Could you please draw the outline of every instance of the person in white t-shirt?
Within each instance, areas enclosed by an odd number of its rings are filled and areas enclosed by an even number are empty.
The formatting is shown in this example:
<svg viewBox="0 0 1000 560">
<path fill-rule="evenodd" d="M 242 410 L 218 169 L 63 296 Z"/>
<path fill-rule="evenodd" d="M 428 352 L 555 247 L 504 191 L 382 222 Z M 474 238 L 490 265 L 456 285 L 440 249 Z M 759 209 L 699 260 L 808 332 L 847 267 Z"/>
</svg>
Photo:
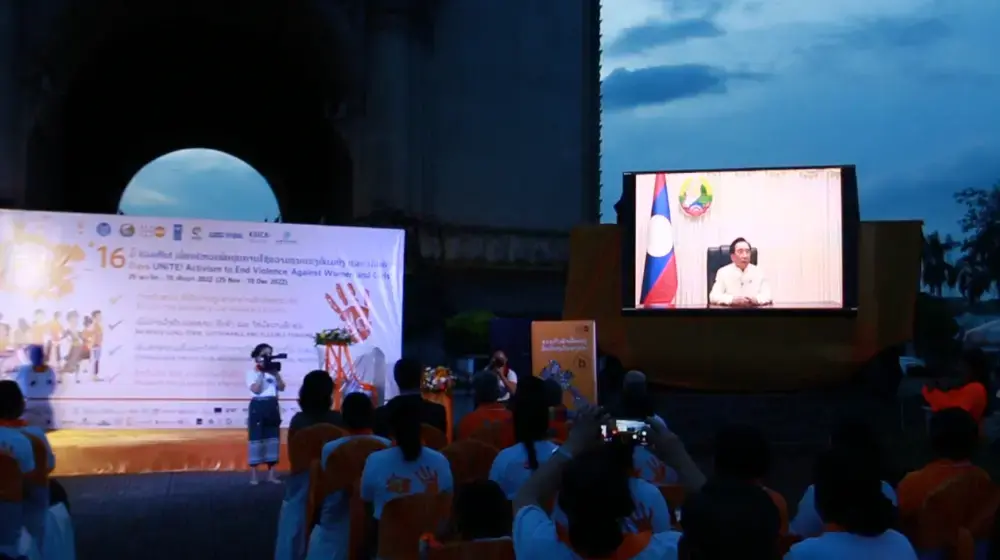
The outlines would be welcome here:
<svg viewBox="0 0 1000 560">
<path fill-rule="evenodd" d="M 637 511 L 629 485 L 630 478 L 623 472 L 622 461 L 613 446 L 604 444 L 600 428 L 607 420 L 599 409 L 584 408 L 576 417 L 568 438 L 564 445 L 523 484 L 513 502 L 515 514 L 513 537 L 515 553 L 518 560 L 575 560 L 581 558 L 630 558 L 638 560 L 657 559 L 676 560 L 680 533 L 673 531 L 654 533 L 635 515 L 646 513 Z M 652 427 L 651 438 L 682 476 L 681 480 L 693 493 L 703 484 L 704 478 L 685 451 L 679 439 L 659 423 Z M 568 526 L 562 530 L 543 509 L 558 493 L 558 507 L 565 513 Z M 630 517 L 637 525 L 636 531 L 625 521 Z"/>
<path fill-rule="evenodd" d="M 16 382 L 4 379 L 0 384 L 0 453 L 13 458 L 23 476 L 35 470 L 36 466 L 31 440 L 23 433 L 27 423 L 21 419 L 25 406 L 24 398 Z M 0 555 L 14 558 L 37 555 L 37 546 L 26 529 L 26 524 L 30 523 L 30 508 L 20 502 L 0 502 Z M 26 554 L 31 549 L 34 554 Z"/>
<path fill-rule="evenodd" d="M 866 458 L 849 449 L 837 448 L 825 452 L 817 462 L 815 482 L 815 496 L 816 508 L 825 525 L 823 535 L 807 539 L 793 546 L 784 560 L 917 560 L 917 555 L 908 538 L 891 528 L 897 524 L 898 510 L 883 493 L 879 475 Z"/>
<path fill-rule="evenodd" d="M 555 443 L 549 440 L 549 411 L 547 395 L 544 388 L 544 381 L 537 377 L 532 376 L 523 382 L 517 397 L 517 405 L 513 410 L 512 417 L 516 444 L 500 451 L 494 461 L 489 474 L 489 479 L 497 483 L 504 491 L 508 499 L 512 500 L 521 486 L 541 464 L 548 460 L 559 446 Z"/>
<path fill-rule="evenodd" d="M 496 376 L 499 390 L 500 388 L 500 397 L 496 400 L 499 402 L 507 402 L 517 391 L 518 381 L 518 377 L 515 371 L 510 368 L 505 352 L 497 350 L 494 354 L 486 370 Z"/>
<path fill-rule="evenodd" d="M 422 445 L 419 401 L 407 399 L 401 401 L 391 409 L 390 423 L 392 435 L 397 445 L 388 449 L 377 451 L 369 455 L 361 476 L 360 493 L 362 500 L 372 505 L 374 520 L 380 519 L 385 504 L 391 500 L 413 494 L 453 492 L 453 478 L 449 462 L 443 454 Z"/>
<path fill-rule="evenodd" d="M 264 465 L 267 469 L 269 482 L 280 483 L 274 468 L 279 460 L 281 419 L 279 401 L 279 394 L 286 388 L 280 373 L 267 367 L 274 349 L 266 344 L 258 344 L 251 353 L 251 357 L 254 361 L 254 368 L 246 373 L 245 382 L 252 395 L 248 408 L 248 437 L 249 441 L 248 460 L 251 471 L 251 484 L 257 485 L 257 466 Z"/>
<path fill-rule="evenodd" d="M 717 271 L 715 280 L 709 295 L 709 301 L 711 305 L 734 307 L 754 307 L 770 305 L 772 301 L 770 289 L 763 272 L 755 265 L 751 263 L 752 249 L 750 244 L 745 238 L 739 237 L 732 242 L 729 249 L 731 264 L 725 265 Z"/>
</svg>

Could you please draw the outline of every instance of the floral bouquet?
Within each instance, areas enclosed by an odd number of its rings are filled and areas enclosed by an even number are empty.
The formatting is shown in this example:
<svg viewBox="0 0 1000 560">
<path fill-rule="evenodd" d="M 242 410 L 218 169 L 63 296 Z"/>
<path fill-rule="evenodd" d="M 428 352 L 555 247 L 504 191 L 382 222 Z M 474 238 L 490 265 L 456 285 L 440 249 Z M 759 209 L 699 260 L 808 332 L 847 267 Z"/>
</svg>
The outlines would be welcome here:
<svg viewBox="0 0 1000 560">
<path fill-rule="evenodd" d="M 456 379 L 449 368 L 441 366 L 433 368 L 429 367 L 424 370 L 421 389 L 426 392 L 439 393 L 449 393 L 455 385 Z"/>
<path fill-rule="evenodd" d="M 326 329 L 316 333 L 314 339 L 316 346 L 324 346 L 328 344 L 332 344 L 351 345 L 356 341 L 350 331 L 344 328 L 335 328 L 333 329 Z"/>
</svg>

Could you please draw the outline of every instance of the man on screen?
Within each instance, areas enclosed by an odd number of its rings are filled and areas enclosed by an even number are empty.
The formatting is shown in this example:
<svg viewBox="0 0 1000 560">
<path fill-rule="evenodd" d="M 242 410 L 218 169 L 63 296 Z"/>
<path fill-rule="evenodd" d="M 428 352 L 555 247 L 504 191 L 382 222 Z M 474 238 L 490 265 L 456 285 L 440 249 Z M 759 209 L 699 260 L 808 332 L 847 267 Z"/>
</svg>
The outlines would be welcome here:
<svg viewBox="0 0 1000 560">
<path fill-rule="evenodd" d="M 742 307 L 752 307 L 763 306 L 771 304 L 771 296 L 769 287 L 763 274 L 759 268 L 751 263 L 752 247 L 746 239 L 739 237 L 731 243 L 729 250 L 732 263 L 719 269 L 709 296 L 710 305 L 719 306 Z"/>
</svg>

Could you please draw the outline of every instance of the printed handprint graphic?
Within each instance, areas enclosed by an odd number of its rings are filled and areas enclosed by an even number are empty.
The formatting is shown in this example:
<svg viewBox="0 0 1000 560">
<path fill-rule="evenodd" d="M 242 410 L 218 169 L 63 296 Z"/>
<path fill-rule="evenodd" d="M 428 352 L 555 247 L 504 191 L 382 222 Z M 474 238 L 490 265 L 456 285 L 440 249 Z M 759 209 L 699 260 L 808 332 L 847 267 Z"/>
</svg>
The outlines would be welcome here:
<svg viewBox="0 0 1000 560">
<path fill-rule="evenodd" d="M 420 468 L 417 472 L 417 477 L 424 485 L 424 493 L 431 494 L 437 494 L 439 491 L 439 477 L 437 472 L 425 466 Z"/>
<path fill-rule="evenodd" d="M 667 465 L 655 457 L 650 457 L 646 463 L 646 467 L 651 474 L 649 481 L 655 484 L 667 483 Z"/>
<path fill-rule="evenodd" d="M 335 296 L 328 293 L 324 297 L 332 310 L 336 313 L 357 342 L 364 342 L 372 335 L 372 325 L 369 317 L 371 305 L 370 294 L 367 289 L 359 289 L 352 283 L 346 284 L 336 284 L 335 289 Z"/>
<path fill-rule="evenodd" d="M 637 532 L 652 532 L 653 528 L 653 513 L 651 509 L 644 504 L 638 503 L 634 512 L 631 518 L 631 520 L 634 525 Z"/>
<path fill-rule="evenodd" d="M 409 478 L 403 477 L 394 474 L 389 477 L 386 483 L 386 489 L 388 493 L 399 495 L 407 495 L 411 493 L 412 489 L 412 482 Z"/>
</svg>

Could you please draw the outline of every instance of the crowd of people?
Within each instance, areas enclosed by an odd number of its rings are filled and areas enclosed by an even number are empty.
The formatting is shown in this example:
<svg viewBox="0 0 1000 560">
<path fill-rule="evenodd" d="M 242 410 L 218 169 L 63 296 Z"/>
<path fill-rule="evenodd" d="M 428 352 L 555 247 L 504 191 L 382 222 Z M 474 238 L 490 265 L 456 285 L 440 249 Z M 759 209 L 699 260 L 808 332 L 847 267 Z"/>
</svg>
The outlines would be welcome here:
<svg viewBox="0 0 1000 560">
<path fill-rule="evenodd" d="M 299 392 L 300 412 L 292 419 L 288 437 L 293 472 L 287 477 L 275 553 L 276 560 L 327 560 L 333 558 L 446 558 L 441 551 L 464 546 L 491 546 L 489 558 L 746 560 L 913 559 L 931 554 L 966 560 L 986 555 L 1000 496 L 986 472 L 971 462 L 981 441 L 977 409 L 958 399 L 935 399 L 928 434 L 936 459 L 900 479 L 892 474 L 875 429 L 863 419 L 844 417 L 832 432 L 828 448 L 817 457 L 812 480 L 791 516 L 786 497 L 764 485 L 773 455 L 765 433 L 739 422 L 722 428 L 715 437 L 711 473 L 705 476 L 680 438 L 656 412 L 642 372 L 625 373 L 618 399 L 606 406 L 567 411 L 559 383 L 528 375 L 508 385 L 487 372 L 473 378 L 476 409 L 459 421 L 449 444 L 442 406 L 425 400 L 420 391 L 423 369 L 419 362 L 404 358 L 395 364 L 393 375 L 402 393 L 379 408 L 364 392 L 345 395 L 340 411 L 332 411 L 333 380 L 326 371 L 307 374 Z M 0 492 L 0 559 L 66 559 L 66 529 L 52 509 L 68 513 L 64 492 L 37 473 L 51 472 L 55 460 L 43 434 L 23 423 L 24 397 L 16 383 L 0 381 L 0 447 L 12 459 L 25 493 Z M 645 423 L 645 439 L 613 432 L 615 419 L 636 419 Z M 968 355 L 962 363 L 970 384 L 980 381 L 984 363 Z M 401 504 L 421 504 L 417 514 L 403 515 Z M 307 468 L 303 468 L 299 451 L 313 445 Z M 420 526 L 415 533 L 393 528 L 401 521 Z M 966 385 L 932 390 L 971 393 Z"/>
</svg>

